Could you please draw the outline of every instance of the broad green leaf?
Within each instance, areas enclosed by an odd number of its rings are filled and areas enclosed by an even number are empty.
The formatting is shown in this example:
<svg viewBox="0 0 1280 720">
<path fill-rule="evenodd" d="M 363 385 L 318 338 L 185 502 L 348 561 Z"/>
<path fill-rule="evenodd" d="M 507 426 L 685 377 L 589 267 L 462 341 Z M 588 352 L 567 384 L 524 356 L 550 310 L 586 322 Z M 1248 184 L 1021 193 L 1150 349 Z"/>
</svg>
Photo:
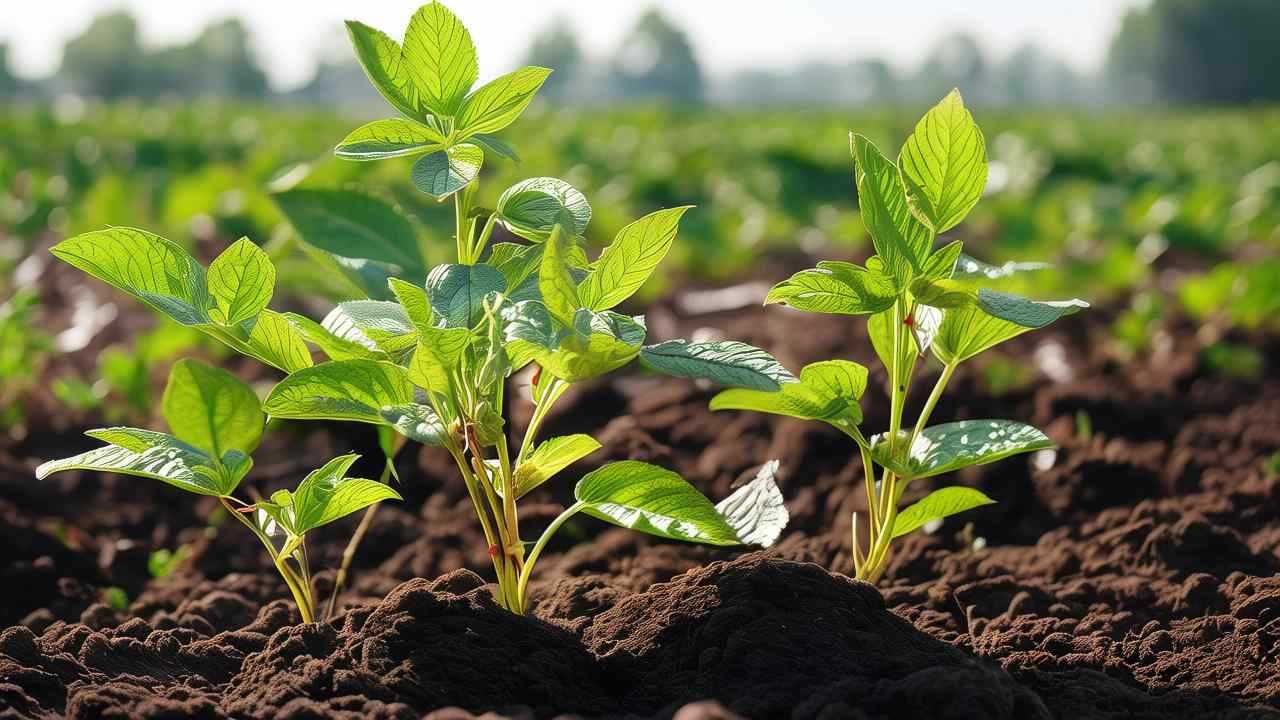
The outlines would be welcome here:
<svg viewBox="0 0 1280 720">
<path fill-rule="evenodd" d="M 77 235 L 53 246 L 50 251 L 53 255 L 87 273 L 137 298 L 149 306 L 184 325 L 200 325 L 210 322 L 209 311 L 213 301 L 208 292 L 204 268 L 180 246 L 157 235 L 137 229 L 120 227 Z"/>
<path fill-rule="evenodd" d="M 827 261 L 819 268 L 803 270 L 772 288 L 766 298 L 765 304 L 784 304 L 802 311 L 850 315 L 873 314 L 891 307 L 898 294 L 891 279 L 850 263 Z"/>
<path fill-rule="evenodd" d="M 234 492 L 234 483 L 211 472 L 197 472 L 196 468 L 210 466 L 213 461 L 207 454 L 171 436 L 156 433 L 150 445 L 141 451 L 117 445 L 99 448 L 65 459 L 49 461 L 39 466 L 36 471 L 37 479 L 43 479 L 54 473 L 69 470 L 84 470 L 137 476 L 161 481 L 183 490 L 201 495 L 220 496 Z M 117 437 L 124 429 L 108 429 Z M 141 436 L 134 435 L 134 443 Z"/>
<path fill-rule="evenodd" d="M 400 304 L 409 321 L 420 335 L 434 327 L 433 311 L 424 287 L 395 278 L 388 278 L 388 284 L 389 288 Z"/>
<path fill-rule="evenodd" d="M 898 514 L 893 527 L 892 538 L 897 538 L 907 534 L 931 522 L 972 509 L 996 502 L 977 489 L 960 486 L 953 486 L 935 490 L 925 497 L 903 510 Z"/>
<path fill-rule="evenodd" d="M 595 310 L 606 310 L 614 307 L 635 293 L 649 277 L 668 252 L 676 236 L 680 219 L 691 205 L 656 211 L 624 227 L 602 254 L 580 287 L 582 306 Z"/>
<path fill-rule="evenodd" d="M 358 60 L 372 84 L 391 105 L 408 117 L 422 119 L 429 111 L 419 103 L 417 92 L 410 77 L 408 66 L 404 61 L 402 49 L 398 43 L 383 32 L 356 21 L 346 21 L 346 27 Z"/>
<path fill-rule="evenodd" d="M 1006 420 L 966 420 L 932 426 L 925 429 L 911 446 L 909 456 L 904 460 L 889 456 L 887 434 L 877 435 L 871 439 L 872 454 L 877 463 L 890 468 L 907 479 L 925 478 L 968 467 L 991 463 L 1014 455 L 1053 447 L 1053 442 L 1038 429 L 1022 423 Z M 906 443 L 899 444 L 900 452 Z"/>
<path fill-rule="evenodd" d="M 723 385 L 770 391 L 778 390 L 782 383 L 796 382 L 796 378 L 771 355 L 763 350 L 738 341 L 692 342 L 679 339 L 644 347 L 640 353 L 640 359 L 646 366 L 663 373 L 678 377 L 710 380 Z"/>
<path fill-rule="evenodd" d="M 863 417 L 858 402 L 866 387 L 867 371 L 865 367 L 849 361 L 833 360 L 814 363 L 802 369 L 798 382 L 783 383 L 780 390 L 774 392 L 746 389 L 731 389 L 720 392 L 710 402 L 710 410 L 749 410 L 812 420 L 820 420 L 839 426 L 859 425 Z"/>
<path fill-rule="evenodd" d="M 335 458 L 320 468 L 308 474 L 292 495 L 295 531 L 301 534 L 360 510 L 379 501 L 390 499 L 402 499 L 396 491 L 385 484 L 370 480 L 344 477 L 359 455 L 351 454 Z"/>
<path fill-rule="evenodd" d="M 248 338 L 243 340 L 225 333 L 215 335 L 240 352 L 286 372 L 291 372 L 312 366 L 313 360 L 300 332 L 281 314 L 271 310 L 263 310 L 253 321 Z"/>
<path fill-rule="evenodd" d="M 562 226 L 556 225 L 543 249 L 538 282 L 544 304 L 552 317 L 564 324 L 572 326 L 576 311 L 584 306 L 580 298 L 579 289 L 572 277 L 565 259 Z"/>
<path fill-rule="evenodd" d="M 506 293 L 509 298 L 515 290 L 540 267 L 542 252 L 542 245 L 524 245 L 503 242 L 493 244 L 485 263 L 497 269 L 506 279 Z"/>
<path fill-rule="evenodd" d="M 470 331 L 464 328 L 430 328 L 426 333 L 421 335 L 413 355 L 408 364 L 409 379 L 417 386 L 435 393 L 448 394 L 450 386 L 450 373 L 457 365 L 463 351 L 472 337 Z"/>
<path fill-rule="evenodd" d="M 284 318 L 295 327 L 304 339 L 319 348 L 331 360 L 350 360 L 357 359 L 388 360 L 385 352 L 376 349 L 375 342 L 361 336 L 359 341 L 351 334 L 341 337 L 310 318 L 294 313 L 284 313 Z"/>
<path fill-rule="evenodd" d="M 276 271 L 267 254 L 247 238 L 242 238 L 226 249 L 210 264 L 207 277 L 208 289 L 214 301 L 209 314 L 216 321 L 224 325 L 237 325 L 255 317 L 266 308 L 273 294 L 276 277 Z"/>
<path fill-rule="evenodd" d="M 497 78 L 481 87 L 465 99 L 456 123 L 462 139 L 478 134 L 495 133 L 507 127 L 522 114 L 552 71 L 542 67 L 525 67 Z"/>
<path fill-rule="evenodd" d="M 898 287 L 906 287 L 914 276 L 920 273 L 933 241 L 934 233 L 913 216 L 908 206 L 897 168 L 865 137 L 851 134 L 851 145 L 855 163 L 855 175 L 859 204 L 864 224 L 871 235 L 878 257 L 884 262 L 884 272 L 895 280 Z"/>
<path fill-rule="evenodd" d="M 463 143 L 429 153 L 418 160 L 412 167 L 411 178 L 417 188 L 438 201 L 442 201 L 465 187 L 475 180 L 483 163 L 483 151 L 476 145 Z"/>
<path fill-rule="evenodd" d="M 418 403 L 408 403 L 382 409 L 382 416 L 388 427 L 392 428 L 407 438 L 426 445 L 443 446 L 447 441 L 447 430 L 444 423 L 430 406 Z"/>
<path fill-rule="evenodd" d="M 266 419 L 257 396 L 250 387 L 225 370 L 209 366 L 192 359 L 181 359 L 173 365 L 162 399 L 163 415 L 173 434 L 180 440 L 204 451 L 213 457 L 222 457 L 228 450 L 237 450 L 247 455 L 252 453 L 260 441 Z"/>
<path fill-rule="evenodd" d="M 932 348 L 935 355 L 944 363 L 956 363 L 965 361 L 1000 343 L 1032 330 L 990 315 L 975 305 L 946 311 Z"/>
<path fill-rule="evenodd" d="M 646 332 L 645 327 L 637 319 L 607 311 L 600 314 L 581 308 L 576 315 L 574 325 L 570 331 L 562 333 L 557 347 L 550 351 L 531 344 L 534 358 L 544 370 L 553 376 L 571 383 L 584 381 L 613 371 L 632 361 L 639 354 Z"/>
<path fill-rule="evenodd" d="M 357 300 L 340 303 L 322 320 L 322 327 L 339 338 L 362 345 L 366 348 L 380 350 L 393 359 L 398 359 L 408 354 L 417 344 L 416 327 L 401 304 L 387 301 Z"/>
<path fill-rule="evenodd" d="M 556 225 L 560 224 L 573 236 L 584 235 L 593 211 L 584 195 L 566 182 L 553 177 L 536 177 L 520 181 L 503 192 L 498 201 L 495 210 L 500 220 L 513 234 L 535 242 L 541 242 L 547 239 Z"/>
<path fill-rule="evenodd" d="M 779 464 L 779 460 L 771 460 L 763 465 L 753 480 L 734 491 L 731 495 L 714 506 L 734 530 L 741 543 L 770 547 L 776 542 L 789 520 L 789 514 L 775 479 Z"/>
<path fill-rule="evenodd" d="M 540 443 L 534 452 L 522 461 L 515 471 L 514 475 L 517 500 L 555 475 L 569 465 L 598 450 L 602 446 L 596 440 L 585 434 L 572 435 L 550 438 Z"/>
<path fill-rule="evenodd" d="M 478 77 L 478 60 L 470 34 L 458 18 L 442 4 L 433 2 L 421 7 L 413 16 L 406 31 L 403 44 L 403 60 L 421 105 L 442 116 L 452 116 L 457 113 L 466 95 Z"/>
<path fill-rule="evenodd" d="M 426 278 L 425 291 L 435 317 L 444 320 L 448 328 L 470 328 L 484 316 L 484 298 L 491 293 L 502 293 L 506 288 L 506 280 L 498 270 L 486 264 L 465 265 L 457 264 L 442 264 L 432 269 Z"/>
<path fill-rule="evenodd" d="M 605 465 L 582 478 L 575 488 L 575 496 L 587 514 L 619 526 L 671 539 L 725 546 L 742 544 L 737 533 L 710 501 L 676 473 L 657 466 L 637 461 L 622 461 Z"/>
<path fill-rule="evenodd" d="M 173 436 L 166 433 L 129 427 L 111 427 L 91 430 L 84 433 L 90 437 L 136 452 L 140 453 L 152 447 L 160 445 L 173 440 Z"/>
<path fill-rule="evenodd" d="M 1078 299 L 1062 301 L 1035 301 L 1012 294 L 994 291 L 983 288 L 978 291 L 977 302 L 979 308 L 993 316 L 1027 328 L 1036 329 L 1046 326 L 1059 318 L 1089 307 L 1089 303 Z"/>
<path fill-rule="evenodd" d="M 291 374 L 273 388 L 264 404 L 265 411 L 273 417 L 288 419 L 331 420 L 347 420 L 376 424 L 389 424 L 383 414 L 383 409 L 414 403 L 413 387 L 404 368 L 388 362 L 359 359 L 326 362 Z"/>
<path fill-rule="evenodd" d="M 953 90 L 921 119 L 901 150 L 899 165 L 912 212 L 937 233 L 942 233 L 961 222 L 982 196 L 987 177 L 985 138 L 964 105 L 958 90 Z"/>
<path fill-rule="evenodd" d="M 956 270 L 958 261 L 962 256 L 962 241 L 954 241 L 933 251 L 926 260 L 922 268 L 922 277 L 928 280 L 941 280 L 950 279 Z"/>
<path fill-rule="evenodd" d="M 1051 264 L 1038 262 L 1008 262 L 998 266 L 985 263 L 967 255 L 961 254 L 957 261 L 953 277 L 960 279 L 973 279 L 982 278 L 994 280 L 1006 278 L 1020 273 L 1040 270 L 1050 268 Z"/>
<path fill-rule="evenodd" d="M 335 155 L 343 159 L 359 161 L 370 161 L 419 154 L 440 149 L 445 142 L 445 137 L 435 130 L 420 123 L 402 118 L 391 118 L 371 122 L 351 132 L 335 149 Z"/>
<path fill-rule="evenodd" d="M 364 259 L 391 264 L 403 269 L 408 274 L 420 276 L 424 270 L 415 231 L 409 221 L 392 206 L 362 193 L 340 190 L 295 189 L 274 196 L 276 203 L 304 242 L 341 258 Z"/>
</svg>

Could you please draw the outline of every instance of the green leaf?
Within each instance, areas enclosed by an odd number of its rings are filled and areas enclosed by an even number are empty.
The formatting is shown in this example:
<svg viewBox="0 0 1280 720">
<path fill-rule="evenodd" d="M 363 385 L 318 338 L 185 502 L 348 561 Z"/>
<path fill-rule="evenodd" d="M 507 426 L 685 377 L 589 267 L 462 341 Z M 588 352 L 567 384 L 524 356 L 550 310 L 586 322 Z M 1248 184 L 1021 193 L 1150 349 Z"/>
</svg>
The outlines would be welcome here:
<svg viewBox="0 0 1280 720">
<path fill-rule="evenodd" d="M 596 440 L 585 434 L 572 435 L 550 438 L 540 443 L 535 451 L 521 462 L 515 471 L 516 499 L 522 497 L 571 464 L 598 450 L 602 446 Z"/>
<path fill-rule="evenodd" d="M 890 468 L 907 479 L 925 478 L 968 467 L 991 463 L 1014 455 L 1054 447 L 1053 442 L 1039 430 L 1029 425 L 1010 420 L 966 420 L 932 426 L 925 429 L 911 446 L 909 455 L 904 462 L 888 455 L 887 434 L 877 435 L 871 439 L 872 454 L 877 463 Z M 899 442 L 900 451 L 907 443 Z"/>
<path fill-rule="evenodd" d="M 247 455 L 252 453 L 260 441 L 265 421 L 259 399 L 252 389 L 233 375 L 221 369 L 209 366 L 192 359 L 181 359 L 173 365 L 162 399 L 163 414 L 172 432 L 178 439 L 202 450 L 214 457 L 221 457 L 226 451 L 237 450 Z"/>
<path fill-rule="evenodd" d="M 956 270 L 957 264 L 962 255 L 962 242 L 957 240 L 933 251 L 926 260 L 922 268 L 921 276 L 927 280 L 943 280 L 950 279 Z"/>
<path fill-rule="evenodd" d="M 580 288 L 583 306 L 595 310 L 605 310 L 614 307 L 629 297 L 641 287 L 668 252 L 676 236 L 680 219 L 691 205 L 656 211 L 624 227 L 602 254 Z"/>
<path fill-rule="evenodd" d="M 406 31 L 403 46 L 403 61 L 422 105 L 441 116 L 452 116 L 456 114 L 466 95 L 478 77 L 478 62 L 476 52 L 469 32 L 457 17 L 440 3 L 434 2 L 421 7 L 413 16 Z"/>
<path fill-rule="evenodd" d="M 424 287 L 395 278 L 388 278 L 388 287 L 399 302 L 406 316 L 420 335 L 429 330 L 434 328 L 434 314 Z"/>
<path fill-rule="evenodd" d="M 438 150 L 424 156 L 413 165 L 411 172 L 412 181 L 417 188 L 438 201 L 443 201 L 475 180 L 483 163 L 484 158 L 483 151 L 476 145 L 464 143 L 451 146 L 445 150 Z"/>
<path fill-rule="evenodd" d="M 200 325 L 210 322 L 209 311 L 213 301 L 209 294 L 203 267 L 180 246 L 153 233 L 131 228 L 111 228 L 106 230 L 85 233 L 62 241 L 51 248 L 50 252 L 58 258 L 99 279 L 134 296 L 149 306 L 184 325 Z"/>
<path fill-rule="evenodd" d="M 444 136 L 435 130 L 415 121 L 401 118 L 391 118 L 371 122 L 350 133 L 335 149 L 335 155 L 342 159 L 360 161 L 372 161 L 424 153 L 440 149 L 446 141 Z"/>
<path fill-rule="evenodd" d="M 859 204 L 864 224 L 871 235 L 877 254 L 883 262 L 885 274 L 893 278 L 899 288 L 905 288 L 913 277 L 920 273 L 933 241 L 934 233 L 914 217 L 910 211 L 897 169 L 869 140 L 859 135 L 851 135 L 851 143 L 855 164 L 855 175 Z"/>
<path fill-rule="evenodd" d="M 560 224 L 556 225 L 546 243 L 543 249 L 538 283 L 544 305 L 553 318 L 568 326 L 573 324 L 576 311 L 583 307 L 578 287 L 570 274 L 564 255 L 564 242 Z"/>
<path fill-rule="evenodd" d="M 877 313 L 891 307 L 898 294 L 892 280 L 878 273 L 849 263 L 826 261 L 819 268 L 804 270 L 775 286 L 766 297 L 765 304 L 782 304 L 807 312 L 855 315 Z"/>
<path fill-rule="evenodd" d="M 942 233 L 961 222 L 982 196 L 987 177 L 985 138 L 964 105 L 958 90 L 953 90 L 921 119 L 903 147 L 898 161 L 912 212 L 937 233 Z"/>
<path fill-rule="evenodd" d="M 457 365 L 463 351 L 472 337 L 470 331 L 464 328 L 431 328 L 421 336 L 408 366 L 409 378 L 413 384 L 436 393 L 448 395 L 450 386 L 450 373 Z"/>
<path fill-rule="evenodd" d="M 409 75 L 408 65 L 404 61 L 402 49 L 398 43 L 383 32 L 356 21 L 346 21 L 346 27 L 358 60 L 372 84 L 391 105 L 408 117 L 422 119 L 429 111 L 417 101 L 418 94 Z"/>
<path fill-rule="evenodd" d="M 1078 299 L 1062 301 L 1035 301 L 1012 294 L 984 289 L 978 290 L 977 305 L 985 312 L 993 316 L 1026 328 L 1036 329 L 1044 327 L 1061 317 L 1072 314 L 1089 307 L 1089 303 Z"/>
<path fill-rule="evenodd" d="M 562 334 L 555 350 L 544 350 L 534 345 L 534 357 L 542 368 L 551 375 L 571 383 L 584 381 L 608 373 L 629 363 L 638 355 L 646 334 L 645 327 L 637 319 L 611 312 L 597 313 L 581 308 L 577 313 L 571 330 Z"/>
<path fill-rule="evenodd" d="M 890 309 L 871 316 L 868 320 L 867 328 L 873 347 L 886 371 L 892 372 L 893 365 L 893 346 L 894 312 Z M 917 349 L 912 342 L 903 342 L 902 351 L 898 359 L 898 381 L 900 386 L 904 388 L 908 385 L 918 356 Z M 908 329 L 904 325 L 903 332 Z"/>
<path fill-rule="evenodd" d="M 292 495 L 292 504 L 294 512 L 294 529 L 299 535 L 365 508 L 377 502 L 390 499 L 401 500 L 400 495 L 387 485 L 373 480 L 346 478 L 346 474 L 359 455 L 351 454 L 335 458 L 307 475 Z"/>
<path fill-rule="evenodd" d="M 495 133 L 506 128 L 522 114 L 552 71 L 542 67 L 525 67 L 497 78 L 479 88 L 463 102 L 457 123 L 462 139 L 478 134 Z"/>
<path fill-rule="evenodd" d="M 133 448 L 115 445 L 94 449 L 69 458 L 42 463 L 36 470 L 37 479 L 43 479 L 54 473 L 69 470 L 86 470 L 136 476 L 162 481 L 180 489 L 202 495 L 221 496 L 233 493 L 235 485 L 230 479 L 211 472 L 196 472 L 197 467 L 208 470 L 213 461 L 207 454 L 169 435 L 139 431 L 128 428 L 113 428 L 100 431 L 89 431 L 88 436 L 103 439 L 130 434 L 129 443 Z M 149 445 L 144 449 L 138 449 L 144 437 Z"/>
<path fill-rule="evenodd" d="M 783 383 L 780 390 L 774 392 L 746 389 L 730 389 L 717 394 L 710 402 L 710 410 L 749 410 L 812 420 L 821 420 L 837 426 L 858 425 L 863 417 L 858 401 L 865 390 L 868 374 L 866 368 L 850 361 L 833 360 L 814 363 L 802 369 L 798 382 Z"/>
<path fill-rule="evenodd" d="M 425 292 L 436 317 L 444 320 L 448 328 L 469 328 L 484 316 L 484 298 L 491 293 L 502 293 L 506 288 L 506 280 L 498 270 L 486 264 L 465 265 L 457 264 L 442 264 L 432 269 L 426 279 Z"/>
<path fill-rule="evenodd" d="M 359 359 L 326 362 L 291 374 L 273 388 L 264 404 L 265 410 L 270 416 L 287 419 L 330 420 L 346 420 L 376 424 L 390 424 L 383 415 L 383 409 L 414 403 L 414 392 L 405 369 L 390 362 Z"/>
<path fill-rule="evenodd" d="M 1051 268 L 1051 264 L 1038 262 L 1008 262 L 998 266 L 986 263 L 967 255 L 961 254 L 957 261 L 953 277 L 961 279 L 973 279 L 982 278 L 994 280 L 1010 277 L 1021 273 Z"/>
<path fill-rule="evenodd" d="M 416 328 L 402 305 L 394 302 L 370 300 L 359 300 L 340 303 L 322 320 L 322 327 L 343 340 L 357 343 L 367 348 L 379 350 L 396 360 L 409 353 L 417 343 Z"/>
<path fill-rule="evenodd" d="M 907 534 L 931 522 L 972 509 L 996 502 L 977 489 L 960 486 L 953 486 L 936 490 L 899 513 L 893 527 L 892 538 L 897 538 Z"/>
<path fill-rule="evenodd" d="M 313 320 L 294 313 L 284 313 L 285 317 L 297 330 L 304 339 L 317 347 L 331 360 L 359 359 L 387 359 L 386 354 L 348 337 L 340 337 Z"/>
<path fill-rule="evenodd" d="M 781 383 L 794 383 L 797 379 L 771 355 L 763 350 L 738 341 L 694 342 L 678 339 L 644 347 L 640 352 L 640 359 L 647 366 L 659 372 L 678 377 L 709 380 L 725 385 L 768 391 L 779 390 Z"/>
<path fill-rule="evenodd" d="M 221 334 L 217 335 L 222 341 L 246 355 L 250 356 L 285 372 L 292 372 L 312 366 L 313 361 L 300 332 L 281 314 L 271 310 L 263 310 L 252 322 L 252 327 L 246 340 Z"/>
<path fill-rule="evenodd" d="M 86 432 L 87 436 L 136 452 L 141 453 L 149 448 L 169 442 L 174 439 L 171 435 L 156 431 L 127 427 L 112 427 L 92 430 Z"/>
<path fill-rule="evenodd" d="M 783 497 L 776 483 L 775 476 L 779 466 L 779 460 L 771 460 L 763 465 L 753 480 L 734 491 L 731 495 L 714 506 L 734 530 L 741 543 L 770 547 L 776 542 L 790 519 Z"/>
<path fill-rule="evenodd" d="M 500 220 L 513 234 L 535 242 L 545 241 L 558 223 L 575 236 L 583 236 L 593 212 L 584 195 L 566 182 L 553 177 L 536 177 L 520 181 L 503 192 L 499 199 L 495 210 Z"/>
<path fill-rule="evenodd" d="M 637 461 L 622 461 L 605 465 L 582 478 L 575 488 L 575 496 L 587 514 L 619 526 L 671 539 L 725 546 L 742 544 L 737 533 L 710 501 L 676 473 L 657 466 Z"/>
<path fill-rule="evenodd" d="M 948 309 L 965 307 L 976 303 L 978 295 L 969 285 L 958 280 L 944 279 L 932 279 L 922 276 L 913 281 L 910 288 L 913 296 L 920 302 L 937 308 Z"/>
<path fill-rule="evenodd" d="M 509 160 L 519 162 L 519 156 L 515 149 L 509 144 L 494 135 L 480 133 L 469 138 L 470 142 L 480 147 L 484 150 Z"/>
<path fill-rule="evenodd" d="M 276 271 L 267 254 L 247 238 L 242 238 L 226 249 L 211 263 L 207 278 L 209 292 L 215 302 L 209 314 L 216 321 L 224 325 L 236 325 L 255 317 L 266 308 L 273 294 L 276 277 Z"/>
<path fill-rule="evenodd" d="M 447 430 L 444 423 L 430 406 L 417 403 L 408 403 L 382 409 L 382 416 L 388 427 L 392 428 L 407 438 L 426 445 L 443 446 L 447 443 Z"/>
<path fill-rule="evenodd" d="M 368 195 L 352 191 L 295 189 L 274 196 L 275 201 L 304 242 L 341 258 L 366 259 L 397 266 L 409 274 L 420 276 L 424 270 L 415 231 L 408 220 L 393 207 Z"/>
</svg>

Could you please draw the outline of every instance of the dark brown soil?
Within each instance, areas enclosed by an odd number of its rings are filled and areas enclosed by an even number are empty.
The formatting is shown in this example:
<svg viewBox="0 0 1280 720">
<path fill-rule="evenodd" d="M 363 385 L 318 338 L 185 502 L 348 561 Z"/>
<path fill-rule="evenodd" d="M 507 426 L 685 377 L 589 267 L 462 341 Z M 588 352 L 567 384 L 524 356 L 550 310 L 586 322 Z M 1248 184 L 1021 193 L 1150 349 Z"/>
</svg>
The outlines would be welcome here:
<svg viewBox="0 0 1280 720">
<path fill-rule="evenodd" d="M 512 717 L 845 718 L 1071 718 L 1280 717 L 1280 482 L 1272 460 L 1280 449 L 1280 382 L 1218 378 L 1199 364 L 1195 328 L 1175 320 L 1156 351 L 1120 361 L 1106 338 L 1109 313 L 1100 309 L 1009 343 L 999 354 L 1028 368 L 1029 384 L 993 394 L 979 364 L 962 370 L 935 418 L 1004 416 L 1032 421 L 1060 443 L 1058 451 L 962 472 L 955 480 L 981 488 L 1000 502 L 903 541 L 880 589 L 848 579 L 850 513 L 864 508 L 860 463 L 843 437 L 819 425 L 744 413 L 712 414 L 705 407 L 712 390 L 636 374 L 582 388 L 566 398 L 546 432 L 595 432 L 605 447 L 526 502 L 521 515 L 528 537 L 556 515 L 578 476 L 608 460 L 637 457 L 676 469 L 714 498 L 775 456 L 793 521 L 776 549 L 748 554 L 659 541 L 583 519 L 569 523 L 538 567 L 534 618 L 516 618 L 496 608 L 486 584 L 489 561 L 464 492 L 444 456 L 428 449 L 399 458 L 406 503 L 384 507 L 356 559 L 353 587 L 342 596 L 343 612 L 332 624 L 301 626 L 281 583 L 251 537 L 232 524 L 207 524 L 215 505 L 144 480 L 67 474 L 37 484 L 31 473 L 37 461 L 92 445 L 61 425 L 0 448 L 0 588 L 0 717 L 460 718 L 490 712 Z M 873 360 L 859 321 L 755 308 L 691 316 L 679 297 L 650 310 L 651 335 L 733 336 L 771 349 L 792 369 L 826 356 Z M 367 454 L 362 470 L 377 472 L 376 440 L 365 428 L 298 426 L 273 432 L 248 483 L 263 492 L 291 482 L 321 459 L 353 447 Z M 335 567 L 353 520 L 323 530 L 310 549 L 316 567 Z M 168 578 L 152 579 L 146 568 L 151 550 L 187 545 L 189 558 Z M 1274 377 L 1280 338 L 1257 334 L 1231 337 L 1261 350 Z M 873 388 L 864 402 L 869 428 L 886 425 L 884 395 Z M 131 602 L 122 612 L 101 603 L 104 587 L 122 588 Z M 316 580 L 322 598 L 333 581 L 326 570 Z"/>
</svg>

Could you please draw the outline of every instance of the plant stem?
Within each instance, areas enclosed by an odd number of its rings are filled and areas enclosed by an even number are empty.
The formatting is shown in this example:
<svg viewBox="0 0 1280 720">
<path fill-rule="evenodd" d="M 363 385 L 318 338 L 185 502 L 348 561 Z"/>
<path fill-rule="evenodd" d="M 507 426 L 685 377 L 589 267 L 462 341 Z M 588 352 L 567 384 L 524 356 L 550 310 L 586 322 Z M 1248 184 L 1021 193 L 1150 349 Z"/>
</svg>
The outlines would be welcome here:
<svg viewBox="0 0 1280 720">
<path fill-rule="evenodd" d="M 908 448 L 912 448 L 926 425 L 931 414 L 955 371 L 958 366 L 959 362 L 953 362 L 945 365 L 942 373 L 936 383 L 919 415 L 909 441 Z"/>
<path fill-rule="evenodd" d="M 546 528 L 529 554 L 519 578 L 517 592 L 517 601 L 519 605 L 519 612 L 523 614 L 527 601 L 527 587 L 534 565 L 550 539 L 568 519 L 578 512 L 586 505 L 580 501 L 569 507 L 553 520 L 551 524 Z"/>
</svg>

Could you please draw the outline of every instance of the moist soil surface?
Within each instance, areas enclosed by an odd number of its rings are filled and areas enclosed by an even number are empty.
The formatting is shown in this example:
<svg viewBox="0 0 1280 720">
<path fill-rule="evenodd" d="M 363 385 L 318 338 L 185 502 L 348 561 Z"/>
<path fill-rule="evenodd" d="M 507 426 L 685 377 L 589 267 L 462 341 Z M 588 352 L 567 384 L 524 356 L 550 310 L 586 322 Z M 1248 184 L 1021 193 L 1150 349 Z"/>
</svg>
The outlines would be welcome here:
<svg viewBox="0 0 1280 720">
<path fill-rule="evenodd" d="M 353 564 L 353 579 L 331 623 L 303 625 L 254 537 L 217 514 L 215 504 L 142 479 L 70 473 L 35 482 L 34 465 L 93 445 L 78 432 L 99 422 L 62 413 L 38 395 L 29 399 L 30 432 L 0 449 L 0 629 L 0 717 L 414 718 L 519 717 L 1069 718 L 1280 717 L 1280 426 L 1279 337 L 1228 332 L 1226 339 L 1260 349 L 1267 365 L 1258 380 L 1220 376 L 1200 362 L 1204 330 L 1170 319 L 1142 353 L 1121 357 L 1106 330 L 1115 314 L 1102 307 L 1005 344 L 991 359 L 962 367 L 934 418 L 1010 417 L 1034 423 L 1059 443 L 1058 449 L 965 471 L 946 479 L 980 488 L 999 502 L 901 540 L 880 587 L 850 580 L 850 515 L 865 510 L 860 459 L 848 440 L 821 425 L 754 414 L 708 412 L 712 388 L 635 373 L 572 390 L 549 422 L 545 433 L 593 432 L 604 447 L 522 503 L 522 530 L 530 540 L 560 511 L 580 475 L 610 460 L 633 458 L 670 466 L 717 500 L 774 457 L 792 521 L 774 549 L 744 552 L 673 543 L 606 526 L 585 516 L 566 525 L 536 568 L 532 616 L 512 617 L 493 601 L 486 545 L 448 456 L 429 448 L 405 452 L 397 461 L 405 503 L 384 505 Z M 828 357 L 848 357 L 875 367 L 861 320 L 759 308 L 760 285 L 728 292 L 683 292 L 649 308 L 650 337 L 738 338 L 770 349 L 790 368 Z M 358 475 L 379 472 L 375 434 L 362 426 L 289 425 L 269 434 L 246 486 L 267 495 L 340 451 L 363 451 Z M 336 567 L 355 518 L 321 529 L 309 542 L 313 569 Z M 887 425 L 882 373 L 863 400 L 868 429 Z M 147 571 L 152 550 L 186 547 L 177 569 L 161 579 Z M 530 407 L 515 400 L 511 425 L 521 429 Z M 327 599 L 333 571 L 316 576 L 317 597 Z M 107 605 L 105 588 L 120 588 L 128 605 Z M 917 408 L 933 379 L 921 377 L 911 399 Z M 908 490 L 909 501 L 935 487 L 924 481 Z M 259 370 L 233 363 L 248 379 Z"/>
</svg>

